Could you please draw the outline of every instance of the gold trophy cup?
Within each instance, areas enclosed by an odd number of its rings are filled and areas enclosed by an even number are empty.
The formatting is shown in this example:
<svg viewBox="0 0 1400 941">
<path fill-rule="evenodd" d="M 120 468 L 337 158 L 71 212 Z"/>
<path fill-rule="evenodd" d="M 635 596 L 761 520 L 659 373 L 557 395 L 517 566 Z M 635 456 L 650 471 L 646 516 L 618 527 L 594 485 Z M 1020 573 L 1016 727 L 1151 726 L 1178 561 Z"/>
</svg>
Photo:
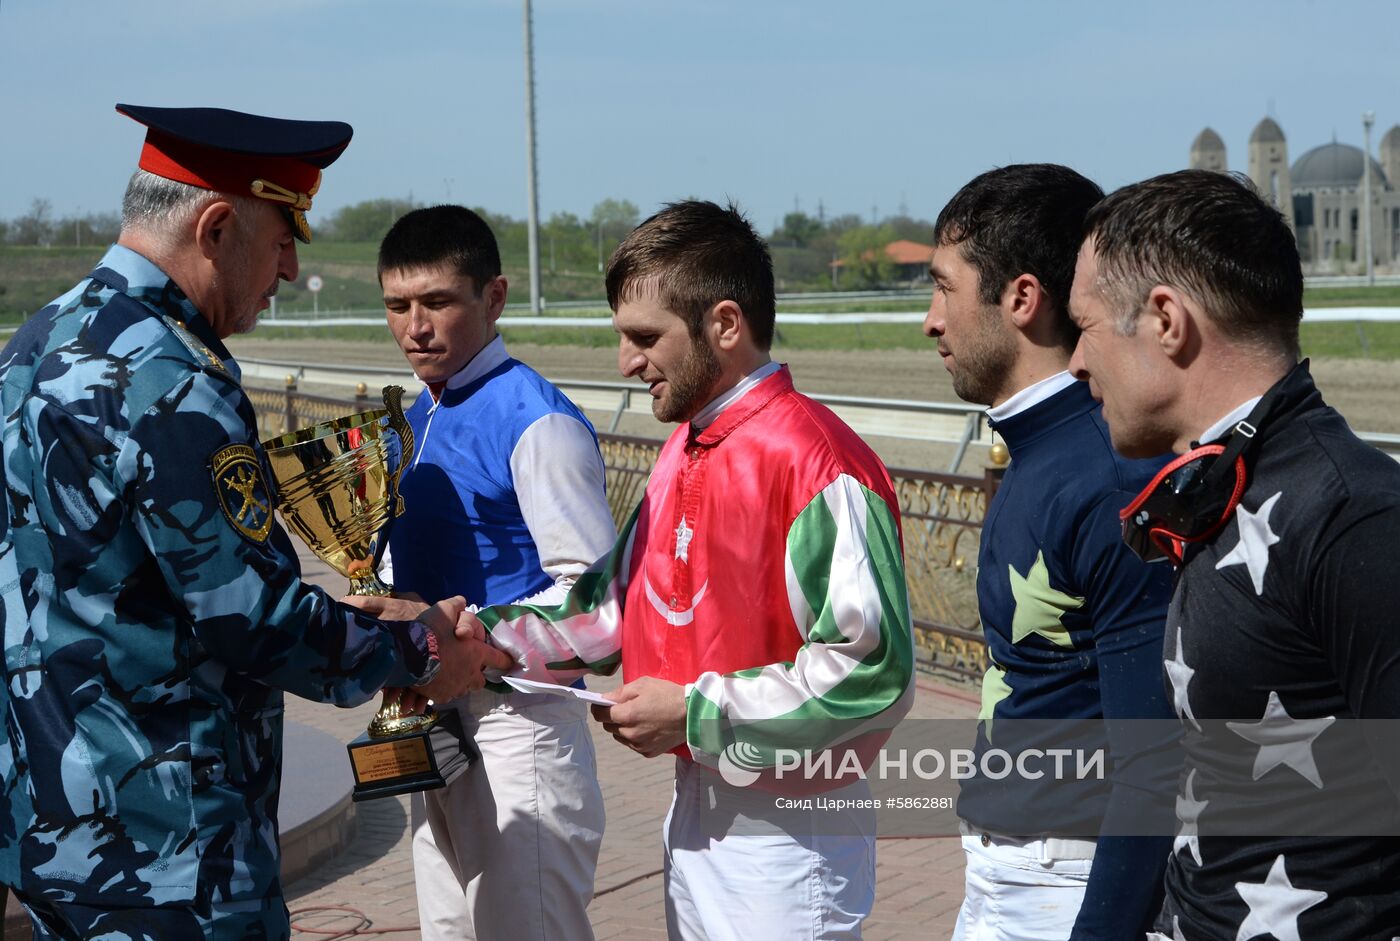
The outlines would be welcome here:
<svg viewBox="0 0 1400 941">
<path fill-rule="evenodd" d="M 351 594 L 379 596 L 393 593 L 378 577 L 376 569 L 385 549 L 390 523 L 403 510 L 397 484 L 414 451 L 413 434 L 401 407 L 403 388 L 389 385 L 382 392 L 385 408 L 365 411 L 283 434 L 263 442 L 275 483 L 277 507 L 283 521 L 321 559 L 349 580 Z M 442 787 L 466 769 L 470 761 L 456 711 L 421 716 L 403 715 L 396 704 L 380 708 L 366 732 L 347 746 L 356 782 L 352 798 L 358 800 Z"/>
</svg>

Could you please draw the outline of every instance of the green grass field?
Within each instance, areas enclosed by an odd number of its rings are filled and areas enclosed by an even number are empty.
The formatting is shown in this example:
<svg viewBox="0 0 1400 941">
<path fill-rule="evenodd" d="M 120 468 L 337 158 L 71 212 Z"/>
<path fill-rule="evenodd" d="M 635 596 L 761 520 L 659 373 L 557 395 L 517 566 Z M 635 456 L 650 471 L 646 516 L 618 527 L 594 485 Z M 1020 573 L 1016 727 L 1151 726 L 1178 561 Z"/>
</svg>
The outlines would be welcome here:
<svg viewBox="0 0 1400 941">
<path fill-rule="evenodd" d="M 375 269 L 375 244 L 319 242 L 299 247 L 301 275 L 297 283 L 283 285 L 278 295 L 279 315 L 290 316 L 312 309 L 312 294 L 305 288 L 306 278 L 317 273 L 326 283 L 317 300 L 321 312 L 380 309 L 380 296 Z M 69 247 L 37 248 L 0 246 L 0 325 L 14 325 L 77 283 L 101 256 L 106 247 L 78 248 Z M 776 341 L 777 348 L 820 349 L 884 349 L 921 348 L 928 342 L 914 324 L 874 324 L 866 325 L 790 325 L 780 327 Z M 1304 354 L 1317 357 L 1400 359 L 1400 324 L 1368 323 L 1304 324 L 1302 334 Z M 1309 288 L 1304 296 L 1307 307 L 1366 306 L 1400 306 L 1400 286 Z M 926 301 L 921 295 L 907 299 L 791 300 L 780 303 L 780 311 L 873 312 L 919 310 Z M 558 345 L 611 346 L 616 340 L 610 330 L 591 328 L 530 328 L 503 329 L 509 339 Z M 543 286 L 545 298 L 600 298 L 603 293 L 601 276 L 595 271 L 544 273 Z M 376 341 L 383 338 L 378 327 L 315 327 L 318 336 Z M 506 258 L 505 270 L 512 283 L 512 301 L 528 301 L 528 280 L 522 259 Z M 263 336 L 307 336 L 307 328 L 281 328 L 266 324 L 258 332 Z M 555 310 L 563 316 L 606 315 L 606 308 Z"/>
<path fill-rule="evenodd" d="M 1309 288 L 1305 289 L 1304 300 L 1304 308 L 1338 307 L 1345 306 L 1400 306 L 1400 285 L 1378 285 L 1372 286 Z"/>
</svg>

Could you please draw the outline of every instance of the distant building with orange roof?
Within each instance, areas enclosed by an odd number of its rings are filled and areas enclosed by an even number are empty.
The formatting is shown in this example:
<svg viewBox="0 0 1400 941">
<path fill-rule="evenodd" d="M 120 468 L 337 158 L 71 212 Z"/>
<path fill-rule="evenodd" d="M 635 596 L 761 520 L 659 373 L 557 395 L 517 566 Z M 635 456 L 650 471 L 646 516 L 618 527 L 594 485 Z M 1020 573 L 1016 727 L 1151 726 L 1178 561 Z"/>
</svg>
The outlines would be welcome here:
<svg viewBox="0 0 1400 941">
<path fill-rule="evenodd" d="M 927 277 L 927 271 L 934 247 L 902 238 L 885 245 L 884 251 L 901 269 L 901 278 Z M 920 270 L 916 272 L 903 272 L 904 266 L 917 266 Z"/>
<path fill-rule="evenodd" d="M 905 239 L 900 239 L 886 244 L 883 250 L 896 267 L 895 281 L 929 281 L 928 269 L 933 251 L 932 246 Z M 830 263 L 832 268 L 846 268 L 846 262 L 838 259 Z M 866 251 L 862 257 L 868 261 L 873 255 L 873 251 Z"/>
</svg>

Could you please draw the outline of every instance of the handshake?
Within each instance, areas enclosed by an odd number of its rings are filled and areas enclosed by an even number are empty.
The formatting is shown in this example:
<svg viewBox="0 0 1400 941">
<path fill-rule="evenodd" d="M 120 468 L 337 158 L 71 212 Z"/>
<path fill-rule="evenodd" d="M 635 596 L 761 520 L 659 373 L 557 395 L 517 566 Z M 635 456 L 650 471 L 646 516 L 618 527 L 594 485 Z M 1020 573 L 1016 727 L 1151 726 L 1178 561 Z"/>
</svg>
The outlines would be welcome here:
<svg viewBox="0 0 1400 941">
<path fill-rule="evenodd" d="M 484 626 L 468 609 L 464 598 L 456 595 L 431 606 L 414 597 L 399 597 L 352 595 L 341 600 L 379 619 L 403 621 L 419 620 L 435 635 L 441 666 L 432 680 L 422 686 L 397 691 L 397 700 L 401 713 L 418 713 L 425 709 L 429 701 L 442 703 L 483 687 L 486 681 L 484 670 L 508 671 L 516 665 L 511 655 L 489 644 Z M 394 701 L 396 691 L 387 690 L 386 701 Z"/>
</svg>

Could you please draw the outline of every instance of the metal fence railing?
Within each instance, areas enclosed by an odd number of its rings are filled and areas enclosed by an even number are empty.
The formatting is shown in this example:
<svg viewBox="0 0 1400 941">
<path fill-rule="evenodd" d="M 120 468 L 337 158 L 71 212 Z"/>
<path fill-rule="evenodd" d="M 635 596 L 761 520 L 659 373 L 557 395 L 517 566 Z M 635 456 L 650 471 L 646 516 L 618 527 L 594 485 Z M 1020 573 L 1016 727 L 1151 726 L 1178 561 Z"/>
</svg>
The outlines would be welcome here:
<svg viewBox="0 0 1400 941">
<path fill-rule="evenodd" d="M 826 405 L 862 436 L 880 436 L 953 445 L 947 472 L 957 473 L 971 446 L 991 444 L 981 405 L 873 398 L 816 393 L 809 396 Z M 244 379 L 291 382 L 297 385 L 352 388 L 394 382 L 413 390 L 421 388 L 407 367 L 353 366 L 330 364 L 306 364 L 248 358 L 239 361 Z M 651 400 L 644 387 L 635 382 L 576 380 L 555 377 L 551 379 L 580 409 L 609 416 L 598 427 L 614 434 L 627 414 L 651 417 Z"/>
<path fill-rule="evenodd" d="M 968 680 L 979 680 L 985 668 L 985 648 L 978 615 L 975 585 L 982 519 L 1001 476 L 1001 468 L 988 468 L 980 477 L 902 469 L 890 469 L 901 512 L 907 577 L 918 663 L 923 669 Z M 258 415 L 260 435 L 263 439 L 305 426 L 376 407 L 378 403 L 361 384 L 354 396 L 324 396 L 301 393 L 291 382 L 282 390 L 251 388 L 246 390 Z M 657 440 L 605 433 L 599 434 L 611 511 L 619 527 L 641 499 L 662 442 Z"/>
<path fill-rule="evenodd" d="M 816 393 L 809 396 L 829 407 L 862 436 L 883 436 L 942 443 L 955 446 L 947 472 L 957 473 L 971 446 L 991 444 L 981 405 L 856 397 Z M 350 388 L 393 381 L 413 391 L 421 387 L 407 367 L 355 366 L 332 364 L 315 365 L 249 358 L 239 360 L 243 378 Z M 625 414 L 651 415 L 650 400 L 638 383 L 550 378 L 580 408 L 608 413 L 607 431 L 614 432 Z M 1359 439 L 1400 460 L 1400 435 L 1357 430 Z"/>
</svg>

